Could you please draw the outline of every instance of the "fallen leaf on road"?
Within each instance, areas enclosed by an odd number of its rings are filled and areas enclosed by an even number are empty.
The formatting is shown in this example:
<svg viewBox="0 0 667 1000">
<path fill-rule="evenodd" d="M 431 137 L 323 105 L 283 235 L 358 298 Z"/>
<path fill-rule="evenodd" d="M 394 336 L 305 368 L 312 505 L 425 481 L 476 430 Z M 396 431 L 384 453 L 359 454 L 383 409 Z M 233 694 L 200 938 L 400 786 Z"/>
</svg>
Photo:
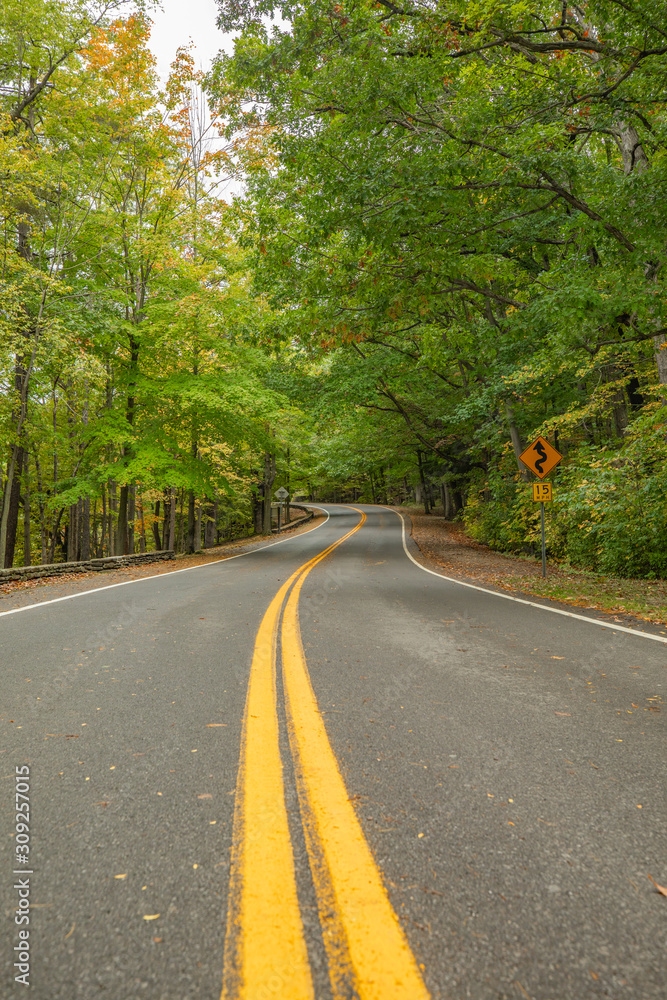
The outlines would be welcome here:
<svg viewBox="0 0 667 1000">
<path fill-rule="evenodd" d="M 599 976 L 599 975 L 591 970 L 589 970 L 590 975 L 591 975 L 594 980 L 598 980 Z"/>
<path fill-rule="evenodd" d="M 143 918 L 144 920 L 149 921 L 159 918 L 160 914 L 154 914 L 152 915 L 144 915 Z"/>
<path fill-rule="evenodd" d="M 160 937 L 153 937 L 153 942 L 156 943 L 162 943 L 162 940 L 164 940 Z"/>
<path fill-rule="evenodd" d="M 655 887 L 658 892 L 659 893 L 667 898 L 667 888 L 664 887 L 657 884 L 650 874 L 647 875 L 649 879 Z"/>
<path fill-rule="evenodd" d="M 555 712 L 554 714 L 558 716 L 566 716 L 571 717 L 571 713 L 561 712 Z"/>
</svg>

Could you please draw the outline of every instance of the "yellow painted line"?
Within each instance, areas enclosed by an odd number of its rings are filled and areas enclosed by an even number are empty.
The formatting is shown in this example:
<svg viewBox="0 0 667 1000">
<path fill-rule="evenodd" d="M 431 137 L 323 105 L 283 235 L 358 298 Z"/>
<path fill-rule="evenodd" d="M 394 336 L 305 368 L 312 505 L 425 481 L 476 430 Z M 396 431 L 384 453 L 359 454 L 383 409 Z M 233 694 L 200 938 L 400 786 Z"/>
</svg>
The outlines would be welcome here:
<svg viewBox="0 0 667 1000">
<path fill-rule="evenodd" d="M 298 575 L 298 570 L 278 591 L 263 618 L 256 638 L 247 694 L 235 807 L 232 856 L 224 962 L 222 1000 L 264 1000 L 273 997 L 289 997 L 295 1000 L 313 1000 L 314 994 L 298 901 L 292 848 L 285 803 L 276 706 L 276 641 L 279 616 L 286 593 Z"/>
<path fill-rule="evenodd" d="M 381 875 L 352 806 L 329 741 L 310 681 L 299 629 L 298 600 L 302 585 L 310 570 L 326 555 L 326 550 L 304 567 L 290 595 L 283 615 L 282 642 L 283 673 L 291 747 L 295 762 L 302 815 L 329 963 L 332 988 L 336 998 L 349 997 L 351 982 L 361 1000 L 428 1000 L 429 996 L 404 933 L 387 895 Z M 362 519 L 353 531 L 358 530 L 366 519 L 362 512 Z"/>
<path fill-rule="evenodd" d="M 285 802 L 276 705 L 276 644 L 279 618 L 285 597 L 293 583 L 352 534 L 356 527 L 296 570 L 275 595 L 261 622 L 256 638 L 249 679 L 236 790 L 231 870 L 224 961 L 222 1000 L 268 1000 L 273 997 L 294 1000 L 313 1000 L 314 994 L 298 901 L 292 848 Z"/>
</svg>

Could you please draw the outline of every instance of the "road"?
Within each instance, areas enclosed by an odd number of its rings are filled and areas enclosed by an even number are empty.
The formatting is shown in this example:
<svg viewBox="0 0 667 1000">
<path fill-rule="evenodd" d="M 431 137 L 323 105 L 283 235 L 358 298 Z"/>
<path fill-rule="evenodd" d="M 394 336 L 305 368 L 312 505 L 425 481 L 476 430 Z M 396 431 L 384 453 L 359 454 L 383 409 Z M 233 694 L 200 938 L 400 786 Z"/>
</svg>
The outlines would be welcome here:
<svg viewBox="0 0 667 1000">
<path fill-rule="evenodd" d="M 664 999 L 667 901 L 651 883 L 667 884 L 664 710 L 667 651 L 664 636 L 632 634 L 604 623 L 533 607 L 438 577 L 414 564 L 398 515 L 380 507 L 330 505 L 328 520 L 317 529 L 235 558 L 0 615 L 2 660 L 1 767 L 3 962 L 0 997 L 22 996 L 13 948 L 29 946 L 29 993 L 37 1000 L 219 1000 L 338 1000 L 357 997 L 367 1000 L 522 1000 Z M 29 769 L 29 864 L 16 861 L 15 820 L 16 767 Z M 29 889 L 29 924 L 15 924 L 15 913 Z"/>
</svg>

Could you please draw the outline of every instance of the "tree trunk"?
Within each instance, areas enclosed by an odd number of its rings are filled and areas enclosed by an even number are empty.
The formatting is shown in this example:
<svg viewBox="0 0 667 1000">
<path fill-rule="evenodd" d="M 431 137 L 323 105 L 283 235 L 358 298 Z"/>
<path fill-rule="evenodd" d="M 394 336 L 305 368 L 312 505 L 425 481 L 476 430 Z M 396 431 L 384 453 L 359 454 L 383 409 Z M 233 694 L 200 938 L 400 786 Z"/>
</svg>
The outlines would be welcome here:
<svg viewBox="0 0 667 1000">
<path fill-rule="evenodd" d="M 90 531 L 90 554 L 94 557 L 99 558 L 101 554 L 99 550 L 97 535 L 97 498 L 95 498 L 93 504 Z"/>
<path fill-rule="evenodd" d="M 441 481 L 439 485 L 440 498 L 443 512 L 443 516 L 446 520 L 447 516 L 447 499 L 445 489 L 445 484 Z"/>
<path fill-rule="evenodd" d="M 117 554 L 123 555 L 128 553 L 128 509 L 129 487 L 127 483 L 120 487 L 117 517 L 116 532 L 116 543 L 115 548 Z"/>
<path fill-rule="evenodd" d="M 31 520 L 30 522 L 31 508 L 30 479 L 29 472 L 29 451 L 26 446 L 24 453 L 24 490 L 23 499 L 24 557 L 23 562 L 24 566 L 30 566 L 32 563 L 31 550 Z"/>
<path fill-rule="evenodd" d="M 184 510 L 185 488 L 182 488 L 180 492 L 180 501 L 179 524 L 179 533 L 178 548 L 179 552 L 184 552 L 184 537 L 185 531 Z"/>
<path fill-rule="evenodd" d="M 37 479 L 38 495 L 38 503 L 40 518 L 40 534 L 41 556 L 41 565 L 46 564 L 47 558 L 47 534 L 45 510 L 45 506 L 43 498 L 43 488 L 40 463 L 37 451 L 35 448 L 35 467 Z"/>
<path fill-rule="evenodd" d="M 21 478 L 24 455 L 24 449 L 21 443 L 22 430 L 27 417 L 28 401 L 28 386 L 37 347 L 37 331 L 45 300 L 43 295 L 38 318 L 34 331 L 34 340 L 30 360 L 26 368 L 26 358 L 20 354 L 16 356 L 14 371 L 14 390 L 18 394 L 19 402 L 18 411 L 13 409 L 12 416 L 13 432 L 16 437 L 8 464 L 0 522 L 0 565 L 10 569 L 13 564 L 19 513 Z M 19 231 L 18 254 L 28 260 L 32 259 L 27 239 L 28 227 L 26 222 L 19 222 Z"/>
<path fill-rule="evenodd" d="M 69 521 L 67 529 L 67 562 L 73 562 L 77 560 L 78 522 L 79 522 L 78 513 L 78 502 L 69 506 Z"/>
<path fill-rule="evenodd" d="M 214 502 L 210 502 L 207 508 L 207 515 L 204 532 L 204 547 L 209 548 L 214 547 L 216 543 L 216 527 L 218 515 L 218 500 Z"/>
<path fill-rule="evenodd" d="M 82 560 L 88 560 L 90 556 L 90 498 L 87 494 L 80 502 L 80 538 L 79 555 Z M 88 426 L 89 387 L 86 379 L 84 386 L 84 401 L 82 411 L 82 422 L 85 428 Z"/>
<path fill-rule="evenodd" d="M 127 551 L 130 554 L 134 554 L 135 548 L 135 529 L 136 507 L 136 483 L 130 483 L 128 490 L 128 523 L 127 534 L 128 538 Z"/>
<path fill-rule="evenodd" d="M 86 496 L 80 501 L 81 507 L 80 538 L 80 558 L 85 561 L 89 559 L 91 554 L 90 535 L 90 498 Z"/>
<path fill-rule="evenodd" d="M 176 501 L 176 494 L 175 489 L 173 486 L 170 491 L 171 500 L 170 504 L 169 523 L 169 528 L 167 549 L 170 551 L 174 551 L 175 541 Z"/>
<path fill-rule="evenodd" d="M 380 503 L 387 505 L 389 501 L 388 498 L 387 482 L 384 467 L 380 467 L 378 475 Z"/>
<path fill-rule="evenodd" d="M 602 377 L 607 384 L 616 383 L 611 393 L 610 400 L 612 405 L 613 425 L 617 437 L 622 437 L 627 426 L 628 420 L 627 403 L 624 388 L 623 372 L 618 364 L 611 364 L 603 366 L 602 373 Z"/>
<path fill-rule="evenodd" d="M 113 480 L 109 480 L 109 522 L 108 526 L 109 552 L 110 556 L 116 554 L 116 533 L 114 529 L 114 517 L 116 513 L 116 482 Z"/>
<path fill-rule="evenodd" d="M 655 355 L 658 377 L 660 384 L 667 384 L 667 338 L 664 334 L 653 338 L 655 350 Z"/>
<path fill-rule="evenodd" d="M 202 507 L 200 502 L 197 502 L 196 506 L 195 525 L 195 551 L 201 551 L 202 547 Z"/>
<path fill-rule="evenodd" d="M 287 462 L 287 479 L 286 486 L 288 494 L 288 498 L 285 502 L 283 523 L 287 524 L 291 523 L 290 516 L 290 503 L 291 497 L 290 474 L 290 450 L 288 447 L 286 456 Z"/>
<path fill-rule="evenodd" d="M 140 528 L 139 549 L 141 553 L 146 553 L 146 539 L 144 513 L 143 502 L 140 496 L 138 503 L 140 514 Z"/>
<path fill-rule="evenodd" d="M 426 515 L 430 514 L 429 498 L 424 473 L 422 455 L 420 449 L 417 449 L 417 457 L 420 480 L 424 507 L 424 511 Z"/>
<path fill-rule="evenodd" d="M 59 534 L 58 536 L 59 527 L 62 516 L 65 511 L 65 507 L 61 507 L 55 518 L 52 532 L 50 549 L 48 563 L 54 563 L 55 559 L 55 550 L 58 542 Z"/>
<path fill-rule="evenodd" d="M 104 556 L 105 548 L 105 538 L 107 530 L 107 521 L 106 498 L 106 491 L 104 485 L 102 487 L 102 504 L 101 527 L 101 555 Z"/>
<path fill-rule="evenodd" d="M 253 492 L 252 497 L 253 528 L 255 534 L 261 534 L 263 527 L 263 503 L 264 489 L 263 484 L 258 484 Z"/>
<path fill-rule="evenodd" d="M 160 500 L 157 500 L 154 505 L 153 532 L 156 550 L 160 550 L 165 547 L 163 544 L 160 534 L 159 520 L 160 514 Z M 165 511 L 164 524 L 166 525 L 167 522 L 166 507 L 165 503 Z"/>
<path fill-rule="evenodd" d="M 506 401 L 505 406 L 505 412 L 508 423 L 511 441 L 518 469 L 523 480 L 528 481 L 528 471 L 520 460 L 520 456 L 524 450 L 518 430 L 514 421 L 514 411 L 510 404 Z"/>
<path fill-rule="evenodd" d="M 187 535 L 187 542 L 186 551 L 189 553 L 195 553 L 196 529 L 195 494 L 193 489 L 188 492 L 188 512 Z"/>
<path fill-rule="evenodd" d="M 76 559 L 81 561 L 82 543 L 82 532 L 83 510 L 83 500 L 80 496 L 77 502 L 77 528 L 76 551 Z"/>
<path fill-rule="evenodd" d="M 13 564 L 17 529 L 20 498 L 20 483 L 23 461 L 23 447 L 15 444 L 9 461 L 5 485 L 3 506 L 0 524 L 0 552 L 4 551 L 4 568 L 10 568 Z"/>
<path fill-rule="evenodd" d="M 263 516 L 263 524 L 262 526 L 263 534 L 268 535 L 272 533 L 271 505 L 272 493 L 272 488 L 276 475 L 276 463 L 275 454 L 266 452 L 264 458 L 264 493 Z"/>
<path fill-rule="evenodd" d="M 622 121 L 616 132 L 618 139 L 624 166 L 624 172 L 627 176 L 634 172 L 641 173 L 648 169 L 650 164 L 636 130 L 632 124 Z"/>
</svg>

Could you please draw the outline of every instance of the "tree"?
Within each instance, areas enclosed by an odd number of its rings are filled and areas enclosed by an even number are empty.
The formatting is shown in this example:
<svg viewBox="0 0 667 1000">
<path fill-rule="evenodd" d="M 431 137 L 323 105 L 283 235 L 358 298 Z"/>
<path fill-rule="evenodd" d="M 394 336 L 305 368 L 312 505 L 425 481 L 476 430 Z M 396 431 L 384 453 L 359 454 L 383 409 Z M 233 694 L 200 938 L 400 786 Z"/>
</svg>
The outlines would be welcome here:
<svg viewBox="0 0 667 1000">
<path fill-rule="evenodd" d="M 243 29 L 233 57 L 221 57 L 208 86 L 231 117 L 231 128 L 265 133 L 275 159 L 251 173 L 244 233 L 254 252 L 256 286 L 280 316 L 278 332 L 286 344 L 298 337 L 308 352 L 356 352 L 362 370 L 376 369 L 374 392 L 401 418 L 421 448 L 442 460 L 464 459 L 467 488 L 478 488 L 510 444 L 515 455 L 534 431 L 557 433 L 564 450 L 575 452 L 583 437 L 616 451 L 638 403 L 662 398 L 665 373 L 663 267 L 666 224 L 658 206 L 665 163 L 665 100 L 658 79 L 667 40 L 651 5 L 602 2 L 569 9 L 546 3 L 530 14 L 522 4 L 440 7 L 429 4 L 238 4 L 221 1 L 220 25 Z M 260 18 L 274 9 L 288 22 L 270 35 Z M 400 381 L 388 380 L 383 367 L 391 354 L 402 364 Z"/>
</svg>

